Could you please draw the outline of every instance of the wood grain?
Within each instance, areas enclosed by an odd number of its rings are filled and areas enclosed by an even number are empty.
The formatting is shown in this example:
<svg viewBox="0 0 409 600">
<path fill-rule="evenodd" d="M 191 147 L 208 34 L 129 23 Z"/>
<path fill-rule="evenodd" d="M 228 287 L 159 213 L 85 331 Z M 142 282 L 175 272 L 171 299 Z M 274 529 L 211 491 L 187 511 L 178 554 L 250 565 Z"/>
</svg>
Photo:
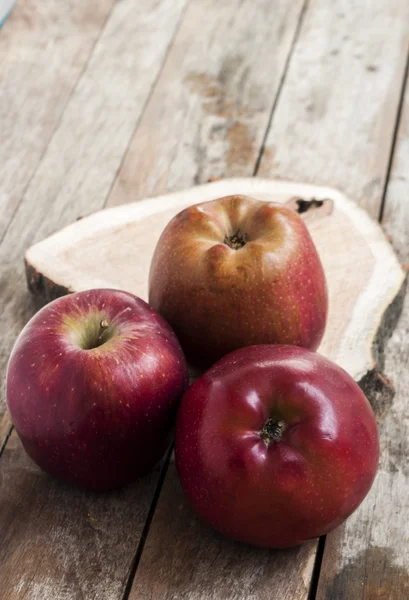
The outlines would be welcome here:
<svg viewBox="0 0 409 600">
<path fill-rule="evenodd" d="M 383 214 L 382 224 L 393 245 L 401 259 L 402 263 L 409 265 L 409 253 L 408 249 L 409 241 L 409 85 L 407 80 L 406 88 L 403 100 L 401 117 L 397 133 L 396 144 L 391 170 L 385 197 L 385 203 Z"/>
<path fill-rule="evenodd" d="M 405 0 L 374 0 L 370 2 L 340 1 L 335 4 L 332 0 L 311 0 L 272 122 L 259 175 L 331 185 L 338 188 L 357 201 L 373 218 L 378 218 L 391 148 L 409 41 L 409 3 Z"/>
<path fill-rule="evenodd" d="M 274 552 L 250 547 L 227 540 L 202 523 L 192 512 L 185 502 L 173 462 L 169 469 L 162 495 L 166 502 L 161 501 L 160 506 L 155 515 L 130 596 L 130 600 L 148 599 L 173 600 L 235 600 L 252 599 L 269 600 L 276 598 L 293 600 L 307 597 L 315 556 L 315 542 L 311 542 L 300 547 L 279 552 Z"/>
<path fill-rule="evenodd" d="M 0 343 L 0 376 L 3 381 L 7 361 L 12 345 L 20 330 L 33 312 L 33 306 L 25 290 L 23 257 L 25 249 L 34 241 L 43 238 L 59 228 L 92 211 L 102 208 L 130 138 L 157 76 L 186 4 L 185 0 L 141 0 L 136 10 L 133 0 L 125 0 L 117 4 L 69 101 L 61 120 L 23 197 L 0 247 L 0 302 L 4 327 Z M 7 431 L 8 416 L 0 418 L 0 431 Z M 0 413 L 4 412 L 3 400 L 0 404 Z"/>
<path fill-rule="evenodd" d="M 409 450 L 409 409 L 408 400 L 409 380 L 408 369 L 409 355 L 407 342 L 409 329 L 409 299 L 407 295 L 403 312 L 398 326 L 386 347 L 385 367 L 396 389 L 396 394 L 392 402 L 386 402 L 383 407 L 383 414 L 379 420 L 381 455 L 379 470 L 373 487 L 368 497 L 354 515 L 337 531 L 327 536 L 317 596 L 318 600 L 348 600 L 352 598 L 396 600 L 403 600 L 409 597 L 409 550 L 408 545 L 409 529 L 407 516 L 409 512 L 409 472 L 407 461 Z M 409 255 L 406 248 L 400 257 L 407 260 Z"/>
<path fill-rule="evenodd" d="M 41 472 L 22 451 L 17 435 L 13 432 L 0 462 L 0 529 L 2 533 L 0 548 L 0 587 L 2 600 L 72 600 L 76 599 L 97 600 L 120 600 L 122 596 L 159 474 L 159 466 L 147 477 L 118 492 L 101 495 L 89 494 L 75 490 Z"/>
<path fill-rule="evenodd" d="M 284 68 L 295 34 L 304 0 L 276 0 L 273 5 L 270 0 L 253 1 L 249 0 L 201 0 L 192 2 L 187 11 L 183 26 L 179 32 L 158 83 L 138 127 L 108 203 L 109 206 L 189 187 L 215 177 L 252 175 Z"/>
<path fill-rule="evenodd" d="M 403 600 L 409 597 L 409 527 L 408 523 L 409 505 L 409 472 L 407 458 L 409 454 L 409 349 L 408 345 L 409 325 L 409 297 L 407 294 L 400 322 L 385 349 L 385 368 L 396 390 L 393 402 L 384 402 L 383 413 L 379 421 L 381 448 L 380 468 L 373 489 L 364 503 L 342 528 L 327 537 L 317 596 L 317 600 L 347 600 L 351 598 L 393 600 Z M 386 192 L 383 224 L 402 263 L 409 263 L 409 219 L 408 198 L 409 188 L 407 176 L 409 169 L 409 103 L 408 84 L 406 92 L 390 176 Z"/>
<path fill-rule="evenodd" d="M 25 0 L 17 3 L 16 8 L 1 31 L 0 40 L 0 241 L 3 236 L 27 186 L 37 167 L 53 133 L 58 124 L 71 93 L 87 62 L 92 49 L 115 2 L 114 0 L 93 0 L 86 2 L 79 0 L 61 3 L 57 0 L 45 0 L 40 3 L 34 0 Z"/>
</svg>

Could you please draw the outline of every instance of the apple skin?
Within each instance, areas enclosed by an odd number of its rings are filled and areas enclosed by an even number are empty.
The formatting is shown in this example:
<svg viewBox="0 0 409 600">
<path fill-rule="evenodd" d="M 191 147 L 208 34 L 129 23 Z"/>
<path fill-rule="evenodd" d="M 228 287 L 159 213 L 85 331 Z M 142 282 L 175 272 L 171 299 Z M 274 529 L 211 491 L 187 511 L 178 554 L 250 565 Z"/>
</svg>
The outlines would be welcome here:
<svg viewBox="0 0 409 600">
<path fill-rule="evenodd" d="M 44 307 L 28 323 L 17 340 L 9 361 L 6 384 L 7 404 L 18 434 L 29 456 L 44 470 L 83 489 L 99 492 L 120 487 L 149 471 L 162 457 L 168 447 L 179 401 L 187 385 L 188 379 L 186 362 L 178 341 L 168 324 L 143 301 L 129 293 L 115 290 L 101 289 L 72 294 L 58 299 Z M 101 344 L 91 349 L 83 349 L 97 343 Z"/>
<path fill-rule="evenodd" d="M 325 358 L 306 349 L 288 346 L 260 345 L 238 350 L 225 357 L 194 383 L 183 396 L 178 413 L 176 432 L 176 465 L 185 495 L 196 513 L 206 522 L 222 533 L 236 540 L 259 546 L 276 548 L 293 546 L 327 533 L 346 519 L 358 506 L 368 493 L 376 473 L 379 455 L 377 426 L 371 406 L 359 387 L 346 372 Z"/>
<path fill-rule="evenodd" d="M 229 196 L 187 208 L 174 217 L 164 230 L 155 250 L 150 271 L 149 302 L 172 326 L 190 362 L 197 366 L 206 367 L 230 352 L 243 346 L 272 343 L 289 344 L 315 349 L 319 346 L 326 324 L 328 300 L 324 272 L 315 246 L 303 221 L 295 211 L 284 205 L 256 200 L 243 196 Z"/>
</svg>

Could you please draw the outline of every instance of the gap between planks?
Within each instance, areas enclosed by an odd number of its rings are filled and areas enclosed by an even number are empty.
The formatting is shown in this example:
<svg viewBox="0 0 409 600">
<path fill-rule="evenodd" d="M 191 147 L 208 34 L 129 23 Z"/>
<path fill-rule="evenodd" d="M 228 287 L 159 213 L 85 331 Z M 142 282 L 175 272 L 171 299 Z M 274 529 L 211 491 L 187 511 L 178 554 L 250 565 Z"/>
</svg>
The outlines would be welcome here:
<svg viewBox="0 0 409 600">
<path fill-rule="evenodd" d="M 382 223 L 383 219 L 389 181 L 390 180 L 393 163 L 398 136 L 399 128 L 401 121 L 405 95 L 405 91 L 407 91 L 407 87 L 409 68 L 409 45 L 408 47 L 406 57 L 406 65 L 401 87 L 398 107 L 396 121 L 391 144 L 390 154 L 385 181 L 384 188 L 382 193 L 381 202 L 378 219 L 378 223 Z"/>
<path fill-rule="evenodd" d="M 184 8 L 181 12 L 180 18 L 170 42 L 168 46 L 161 65 L 155 78 L 155 80 L 148 94 L 141 112 L 132 131 L 116 172 L 105 198 L 102 208 L 106 208 L 108 202 L 117 179 L 118 175 L 123 167 L 124 161 L 144 113 L 145 109 L 154 93 L 163 71 L 168 56 L 171 51 L 179 31 L 183 23 L 185 15 L 189 7 L 189 5 L 192 0 L 186 0 L 186 4 Z"/>
<path fill-rule="evenodd" d="M 302 26 L 303 20 L 309 4 L 309 0 L 305 0 L 301 10 L 291 47 L 286 60 L 284 68 L 271 110 L 270 115 L 260 149 L 255 165 L 253 173 L 253 176 L 257 176 L 262 160 L 265 151 L 266 145 L 271 128 L 275 110 L 279 101 L 291 60 L 293 56 L 294 50 L 297 43 Z"/>
<path fill-rule="evenodd" d="M 169 465 L 173 452 L 173 444 L 172 444 L 168 451 L 163 465 L 161 469 L 154 495 L 152 501 L 144 526 L 136 552 L 130 568 L 130 572 L 126 584 L 123 595 L 122 600 L 128 600 L 137 569 L 140 561 L 153 517 L 160 495 L 164 482 Z"/>
</svg>

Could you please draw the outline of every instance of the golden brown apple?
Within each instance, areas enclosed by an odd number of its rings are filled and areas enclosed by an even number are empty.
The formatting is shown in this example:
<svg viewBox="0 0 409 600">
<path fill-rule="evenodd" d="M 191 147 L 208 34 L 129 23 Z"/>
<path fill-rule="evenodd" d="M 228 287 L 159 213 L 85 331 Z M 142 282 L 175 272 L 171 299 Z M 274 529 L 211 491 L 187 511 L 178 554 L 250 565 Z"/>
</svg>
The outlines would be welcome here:
<svg viewBox="0 0 409 600">
<path fill-rule="evenodd" d="M 296 212 L 288 207 L 275 203 L 256 200 L 245 196 L 229 196 L 187 208 L 174 217 L 164 230 L 155 251 L 150 269 L 149 302 L 173 327 L 190 361 L 198 366 L 207 366 L 233 350 L 249 345 L 278 343 L 295 345 L 313 349 L 317 348 L 323 336 L 327 314 L 327 291 L 324 273 L 317 251 L 305 224 Z"/>
</svg>

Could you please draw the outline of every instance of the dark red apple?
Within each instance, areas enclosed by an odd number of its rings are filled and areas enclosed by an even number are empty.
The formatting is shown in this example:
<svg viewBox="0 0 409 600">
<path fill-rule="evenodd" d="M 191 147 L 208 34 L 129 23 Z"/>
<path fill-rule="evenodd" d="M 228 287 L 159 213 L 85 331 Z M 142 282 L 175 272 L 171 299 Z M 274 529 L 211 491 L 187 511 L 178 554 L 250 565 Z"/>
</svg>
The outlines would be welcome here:
<svg viewBox="0 0 409 600">
<path fill-rule="evenodd" d="M 244 196 L 230 196 L 187 208 L 177 215 L 166 227 L 157 245 L 151 265 L 149 296 L 150 303 L 173 327 L 190 361 L 197 365 L 206 366 L 237 348 L 255 344 L 274 343 L 289 344 L 316 349 L 323 336 L 327 314 L 327 291 L 323 269 L 314 244 L 304 223 L 295 211 L 283 205 L 255 200 Z"/>
<path fill-rule="evenodd" d="M 44 470 L 84 489 L 102 491 L 119 487 L 148 472 L 162 457 L 167 447 L 179 400 L 187 384 L 187 369 L 184 356 L 176 337 L 168 324 L 143 301 L 129 293 L 113 290 L 92 290 L 63 297 L 47 305 L 31 319 L 18 338 L 9 361 L 7 377 L 7 403 L 18 434 L 29 456 Z"/>
<path fill-rule="evenodd" d="M 240 349 L 223 358 L 189 388 L 182 400 L 177 419 L 176 440 L 176 463 L 182 486 L 189 502 L 200 517 L 219 531 L 239 541 L 266 547 L 288 547 L 327 533 L 347 518 L 358 506 L 368 493 L 376 473 L 379 451 L 377 427 L 371 406 L 358 386 L 346 372 L 325 358 L 308 350 L 296 347 L 265 345 Z"/>
</svg>

